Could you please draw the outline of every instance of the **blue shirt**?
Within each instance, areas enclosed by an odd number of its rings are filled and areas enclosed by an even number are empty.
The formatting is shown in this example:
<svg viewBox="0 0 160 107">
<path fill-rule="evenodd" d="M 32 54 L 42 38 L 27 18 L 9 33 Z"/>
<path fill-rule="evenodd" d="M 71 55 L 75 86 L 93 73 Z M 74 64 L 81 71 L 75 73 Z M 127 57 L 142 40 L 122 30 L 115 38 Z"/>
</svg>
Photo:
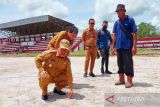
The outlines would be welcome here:
<svg viewBox="0 0 160 107">
<path fill-rule="evenodd" d="M 100 29 L 99 31 L 98 29 L 98 33 L 97 44 L 98 48 L 104 49 L 108 49 L 109 48 L 108 45 L 109 39 L 112 44 L 112 39 L 110 33 L 106 28 L 106 30 Z"/>
<path fill-rule="evenodd" d="M 132 38 L 123 31 L 120 26 L 117 20 L 114 24 L 113 31 L 113 33 L 116 33 L 116 49 L 132 49 Z M 123 20 L 120 20 L 120 21 L 128 31 L 129 33 L 133 33 L 137 32 L 137 29 L 134 19 L 128 16 L 125 16 L 127 17 Z"/>
</svg>

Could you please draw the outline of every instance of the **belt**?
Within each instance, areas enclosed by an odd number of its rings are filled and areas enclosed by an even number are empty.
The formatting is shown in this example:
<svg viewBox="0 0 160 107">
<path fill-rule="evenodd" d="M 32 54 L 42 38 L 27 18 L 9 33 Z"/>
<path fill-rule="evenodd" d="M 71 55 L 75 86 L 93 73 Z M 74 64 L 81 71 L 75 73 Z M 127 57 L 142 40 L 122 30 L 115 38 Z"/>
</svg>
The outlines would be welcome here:
<svg viewBox="0 0 160 107">
<path fill-rule="evenodd" d="M 91 48 L 95 47 L 97 46 L 85 46 Z"/>
</svg>

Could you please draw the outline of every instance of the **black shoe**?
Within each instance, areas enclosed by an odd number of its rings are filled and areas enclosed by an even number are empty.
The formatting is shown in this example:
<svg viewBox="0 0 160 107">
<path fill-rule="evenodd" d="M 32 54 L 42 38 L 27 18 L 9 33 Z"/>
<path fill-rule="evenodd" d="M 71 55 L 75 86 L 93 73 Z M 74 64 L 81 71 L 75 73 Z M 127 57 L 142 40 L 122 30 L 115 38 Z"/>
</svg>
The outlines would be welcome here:
<svg viewBox="0 0 160 107">
<path fill-rule="evenodd" d="M 88 74 L 92 77 L 96 77 L 94 73 L 92 72 L 91 72 Z"/>
<path fill-rule="evenodd" d="M 84 73 L 84 77 L 86 78 L 87 77 L 87 73 Z"/>
<path fill-rule="evenodd" d="M 104 72 L 107 74 L 112 74 L 112 72 L 111 72 L 107 70 L 107 71 Z"/>
<path fill-rule="evenodd" d="M 104 74 L 104 68 L 101 68 L 101 73 Z"/>
<path fill-rule="evenodd" d="M 42 99 L 44 100 L 48 100 L 48 95 L 44 95 L 44 97 L 42 94 Z"/>
<path fill-rule="evenodd" d="M 55 87 L 53 91 L 53 92 L 58 94 L 61 95 L 65 95 L 66 93 L 60 90 L 57 90 Z"/>
</svg>

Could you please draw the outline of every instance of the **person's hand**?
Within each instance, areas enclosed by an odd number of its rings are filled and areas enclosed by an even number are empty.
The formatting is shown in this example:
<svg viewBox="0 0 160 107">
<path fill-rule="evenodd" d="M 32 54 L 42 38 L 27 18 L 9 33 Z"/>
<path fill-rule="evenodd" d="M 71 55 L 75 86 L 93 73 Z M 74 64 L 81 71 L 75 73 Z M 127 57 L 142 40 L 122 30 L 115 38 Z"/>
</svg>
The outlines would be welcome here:
<svg viewBox="0 0 160 107">
<path fill-rule="evenodd" d="M 112 44 L 110 43 L 109 42 L 108 47 L 111 48 Z"/>
<path fill-rule="evenodd" d="M 56 50 L 57 49 L 59 48 L 59 44 L 57 42 L 55 45 Z"/>
<path fill-rule="evenodd" d="M 98 51 L 99 55 L 101 55 L 100 48 Z"/>
<path fill-rule="evenodd" d="M 47 72 L 46 71 L 42 71 L 40 74 L 40 77 L 43 78 L 47 76 Z"/>
<path fill-rule="evenodd" d="M 97 57 L 96 55 L 97 59 L 99 59 L 101 55 L 100 49 L 101 48 L 97 49 Z"/>
<path fill-rule="evenodd" d="M 133 46 L 132 49 L 132 55 L 136 55 L 137 51 L 137 50 L 136 46 Z"/>
<path fill-rule="evenodd" d="M 68 97 L 71 98 L 72 98 L 73 94 L 73 90 L 71 88 L 68 93 Z"/>
<path fill-rule="evenodd" d="M 116 49 L 114 48 L 112 48 L 111 53 L 112 55 L 116 55 Z"/>
</svg>

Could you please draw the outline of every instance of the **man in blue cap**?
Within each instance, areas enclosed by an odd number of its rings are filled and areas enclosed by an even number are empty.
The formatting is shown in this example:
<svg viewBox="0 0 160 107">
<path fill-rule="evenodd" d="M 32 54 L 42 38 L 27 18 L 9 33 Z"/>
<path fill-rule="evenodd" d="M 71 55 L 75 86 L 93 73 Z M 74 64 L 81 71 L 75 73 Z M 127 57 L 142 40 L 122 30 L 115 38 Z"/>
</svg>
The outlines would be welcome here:
<svg viewBox="0 0 160 107">
<path fill-rule="evenodd" d="M 137 50 L 136 45 L 137 41 L 137 37 L 136 34 L 137 30 L 136 25 L 134 19 L 125 14 L 126 11 L 125 6 L 124 4 L 118 4 L 117 7 L 116 11 L 119 18 L 114 24 L 113 31 L 113 43 L 112 54 L 115 55 L 115 50 L 117 53 L 117 59 L 118 67 L 119 81 L 116 82 L 115 85 L 120 85 L 125 84 L 125 87 L 128 88 L 132 87 L 133 85 L 132 80 L 134 76 L 133 60 L 132 56 L 136 54 Z M 125 80 L 124 73 L 127 77 L 127 82 L 125 82 Z"/>
</svg>

